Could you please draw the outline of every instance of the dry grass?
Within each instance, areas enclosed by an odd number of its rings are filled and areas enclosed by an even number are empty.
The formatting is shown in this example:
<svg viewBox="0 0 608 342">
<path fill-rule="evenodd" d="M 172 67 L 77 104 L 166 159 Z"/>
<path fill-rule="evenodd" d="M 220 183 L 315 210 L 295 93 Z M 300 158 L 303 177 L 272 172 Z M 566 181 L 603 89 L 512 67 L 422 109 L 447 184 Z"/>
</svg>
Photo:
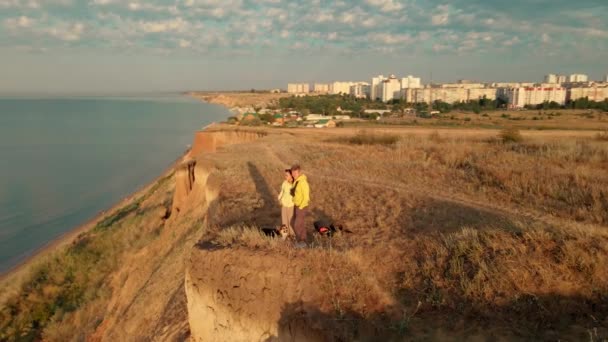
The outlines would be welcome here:
<svg viewBox="0 0 608 342">
<path fill-rule="evenodd" d="M 318 307 L 348 340 L 356 337 L 361 322 L 372 322 L 380 337 L 434 339 L 450 338 L 578 340 L 608 338 L 608 273 L 604 270 L 608 260 L 608 145 L 590 133 L 522 132 L 525 141 L 506 144 L 487 141 L 499 131 L 419 130 L 398 129 L 366 132 L 374 137 L 395 136 L 392 143 L 340 143 L 358 136 L 357 130 L 270 130 L 268 135 L 255 142 L 224 147 L 220 152 L 204 156 L 215 166 L 209 178 L 221 185 L 218 198 L 211 203 L 193 203 L 187 213 L 168 230 L 149 224 L 156 207 L 146 203 L 118 211 L 66 253 L 34 273 L 32 280 L 1 313 L 2 339 L 15 340 L 25 332 L 25 337 L 61 340 L 89 335 L 106 315 L 119 315 L 107 307 L 111 300 L 123 297 L 107 291 L 109 281 L 117 292 L 132 275 L 121 259 L 140 260 L 138 252 L 161 238 L 176 246 L 192 245 L 173 235 L 186 225 L 202 230 L 206 205 L 210 205 L 203 238 L 229 249 L 236 260 L 243 249 L 289 262 L 300 278 L 313 277 L 320 291 L 308 305 Z M 312 202 L 307 220 L 312 248 L 297 252 L 289 242 L 266 237 L 257 227 L 276 226 L 280 221 L 280 208 L 275 197 L 282 181 L 284 167 L 299 161 L 311 185 Z M 321 218 L 341 223 L 350 230 L 331 239 L 312 235 L 312 222 Z M 165 266 L 162 262 L 151 273 L 148 283 L 156 283 Z M 157 253 L 146 257 L 167 259 Z M 142 304 L 149 308 L 157 299 Z"/>
<path fill-rule="evenodd" d="M 608 130 L 606 130 L 602 132 L 597 134 L 596 137 L 597 140 L 602 141 L 608 141 Z"/>
<path fill-rule="evenodd" d="M 501 139 L 503 143 L 518 143 L 523 141 L 523 138 L 519 130 L 513 127 L 509 127 L 511 128 L 506 128 L 501 131 L 500 136 Z"/>
<path fill-rule="evenodd" d="M 336 138 L 328 140 L 331 142 L 336 142 L 349 144 L 356 145 L 373 145 L 394 146 L 399 140 L 399 136 L 391 134 L 383 133 L 379 133 L 369 130 L 362 130 L 352 136 Z"/>
<path fill-rule="evenodd" d="M 272 250 L 282 249 L 287 247 L 288 242 L 279 238 L 271 237 L 264 234 L 264 232 L 257 227 L 252 227 L 241 225 L 237 225 L 222 229 L 214 240 L 217 244 L 228 247 L 236 247 L 238 246 L 252 248 L 262 248 Z"/>
<path fill-rule="evenodd" d="M 288 135 L 268 137 L 263 143 L 235 146 L 217 159 L 223 184 L 227 185 L 218 204 L 220 217 L 215 223 L 224 244 L 288 256 L 293 252 L 289 244 L 280 244 L 259 234 L 257 230 L 232 227 L 240 222 L 252 227 L 276 224 L 280 220 L 272 189 L 279 189 L 281 169 L 297 159 L 303 166 L 312 188 L 312 206 L 307 225 L 312 233 L 312 221 L 323 218 L 342 223 L 352 231 L 332 239 L 314 238 L 307 254 L 299 257 L 298 267 L 305 269 L 323 260 L 330 269 L 322 280 L 327 296 L 321 307 L 330 303 L 338 317 L 375 321 L 391 333 L 406 331 L 421 337 L 433 338 L 427 330 L 435 328 L 462 336 L 495 334 L 517 338 L 579 339 L 588 337 L 588 331 L 597 331 L 600 336 L 608 336 L 608 322 L 590 318 L 607 314 L 608 275 L 601 266 L 608 262 L 608 173 L 608 147 L 588 134 L 573 137 L 525 132 L 526 141 L 508 144 L 488 142 L 486 133 L 459 135 L 457 131 L 437 130 L 423 135 L 411 130 L 394 129 L 374 133 L 398 136 L 391 148 L 383 144 L 336 144 L 320 141 L 318 131 L 304 131 L 295 139 Z M 336 130 L 329 142 L 346 141 L 359 134 L 339 136 L 343 130 Z M 465 331 L 457 322 L 474 318 L 479 319 Z M 254 162 L 239 158 L 246 155 L 257 155 Z"/>
</svg>

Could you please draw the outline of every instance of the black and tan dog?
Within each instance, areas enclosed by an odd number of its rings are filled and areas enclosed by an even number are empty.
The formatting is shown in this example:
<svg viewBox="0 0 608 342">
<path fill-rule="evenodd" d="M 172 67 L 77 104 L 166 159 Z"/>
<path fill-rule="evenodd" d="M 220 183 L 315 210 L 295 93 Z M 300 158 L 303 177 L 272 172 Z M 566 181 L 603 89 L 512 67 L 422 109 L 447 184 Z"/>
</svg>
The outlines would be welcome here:
<svg viewBox="0 0 608 342">
<path fill-rule="evenodd" d="M 269 227 L 262 228 L 262 230 L 266 236 L 273 237 L 279 237 L 284 240 L 286 240 L 289 234 L 289 230 L 287 226 L 285 225 L 281 225 L 280 227 L 276 228 L 267 228 Z"/>
</svg>

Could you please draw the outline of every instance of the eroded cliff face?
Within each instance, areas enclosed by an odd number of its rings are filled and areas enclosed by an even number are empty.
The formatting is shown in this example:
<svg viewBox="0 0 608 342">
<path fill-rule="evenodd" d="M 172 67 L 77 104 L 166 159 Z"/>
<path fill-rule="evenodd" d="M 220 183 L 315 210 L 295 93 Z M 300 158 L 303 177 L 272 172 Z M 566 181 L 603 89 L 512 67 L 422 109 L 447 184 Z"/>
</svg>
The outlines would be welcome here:
<svg viewBox="0 0 608 342">
<path fill-rule="evenodd" d="M 204 153 L 212 153 L 222 146 L 245 143 L 256 140 L 263 136 L 263 134 L 258 132 L 246 130 L 241 131 L 237 130 L 214 131 L 210 130 L 196 132 L 192 147 L 189 155 L 192 159 Z"/>
<path fill-rule="evenodd" d="M 326 248 L 294 250 L 289 242 L 281 241 L 274 247 L 225 243 L 220 245 L 214 240 L 224 232 L 244 223 L 261 227 L 279 222 L 274 215 L 280 212 L 273 201 L 277 197 L 268 181 L 280 175 L 280 170 L 287 162 L 273 151 L 266 149 L 264 141 L 249 143 L 258 137 L 237 132 L 232 135 L 215 136 L 208 134 L 200 135 L 202 146 L 208 147 L 228 137 L 243 137 L 232 141 L 246 142 L 234 146 L 224 152 L 210 155 L 206 163 L 213 163 L 213 168 L 205 167 L 208 180 L 205 185 L 206 199 L 206 227 L 202 237 L 192 250 L 186 265 L 184 286 L 187 299 L 188 319 L 192 341 L 296 341 L 377 340 L 379 336 L 388 337 L 386 332 L 379 334 L 371 323 L 381 310 L 394 304 L 391 295 L 382 290 L 373 277 L 364 276 L 350 255 L 343 253 L 336 253 Z M 196 196 L 196 187 L 183 202 L 185 206 Z M 360 297 L 356 304 L 351 300 L 356 294 Z M 187 185 L 188 173 L 184 172 L 183 179 Z M 281 139 L 290 139 L 286 134 Z M 333 271 L 340 268 L 339 274 Z"/>
<path fill-rule="evenodd" d="M 141 220 L 141 225 L 155 231 L 147 244 L 136 252 L 126 253 L 117 271 L 113 274 L 111 282 L 113 290 L 106 313 L 100 325 L 89 339 L 93 341 L 121 341 L 138 340 L 183 341 L 189 337 L 188 317 L 184 287 L 185 265 L 193 245 L 197 242 L 207 225 L 207 213 L 209 205 L 218 197 L 220 185 L 214 173 L 216 166 L 207 156 L 223 146 L 251 141 L 259 136 L 257 133 L 247 134 L 248 132 L 230 133 L 220 132 L 199 132 L 194 140 L 193 149 L 176 168 L 171 180 L 175 182 L 174 190 L 155 194 L 142 207 L 159 208 L 158 213 L 154 211 L 143 213 L 133 220 Z"/>
</svg>

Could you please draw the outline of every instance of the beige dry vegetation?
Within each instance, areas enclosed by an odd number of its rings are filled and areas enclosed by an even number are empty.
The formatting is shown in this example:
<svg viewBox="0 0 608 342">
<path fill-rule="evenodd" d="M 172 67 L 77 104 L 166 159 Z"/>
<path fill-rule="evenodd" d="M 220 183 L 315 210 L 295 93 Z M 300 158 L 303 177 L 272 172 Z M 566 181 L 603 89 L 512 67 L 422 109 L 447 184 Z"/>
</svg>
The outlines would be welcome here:
<svg viewBox="0 0 608 342">
<path fill-rule="evenodd" d="M 263 108 L 277 104 L 279 99 L 284 97 L 291 96 L 291 94 L 283 93 L 276 93 L 258 92 L 254 93 L 248 92 L 192 92 L 188 94 L 193 97 L 209 103 L 222 105 L 229 108 L 234 107 L 256 107 Z"/>
<path fill-rule="evenodd" d="M 0 311 L 0 339 L 93 340 L 185 340 L 189 335 L 184 278 L 187 263 L 194 280 L 218 281 L 218 295 L 229 300 L 235 315 L 251 310 L 253 317 L 264 308 L 279 305 L 279 325 L 290 326 L 297 319 L 311 335 L 327 340 L 378 340 L 428 339 L 435 340 L 490 339 L 599 340 L 608 338 L 608 158 L 608 144 L 591 131 L 520 131 L 520 142 L 503 142 L 499 130 L 394 128 L 363 131 L 356 129 L 268 129 L 243 143 L 220 148 L 213 153 L 197 156 L 193 174 L 180 169 L 123 207 L 111 213 L 75 243 L 32 271 L 32 276 Z M 307 218 L 312 248 L 296 251 L 289 242 L 264 236 L 258 228 L 275 226 L 281 220 L 276 195 L 282 180 L 282 170 L 296 161 L 302 165 L 312 187 L 311 215 Z M 313 220 L 325 218 L 343 224 L 348 230 L 330 239 L 312 234 Z M 280 302 L 286 293 L 300 298 L 299 302 Z M 223 134 L 232 128 L 225 126 L 211 130 Z M 267 280 L 272 278 L 276 287 L 267 288 Z M 167 208 L 175 208 L 167 220 Z M 186 174 L 188 182 L 178 179 Z"/>
<path fill-rule="evenodd" d="M 211 157 L 217 168 L 216 175 L 223 186 L 209 230 L 200 242 L 222 245 L 234 253 L 235 263 L 245 250 L 275 257 L 279 263 L 283 257 L 304 273 L 312 272 L 324 295 L 307 304 L 319 320 L 328 320 L 338 328 L 319 328 L 330 336 L 346 340 L 358 337 L 363 326 L 370 326 L 378 335 L 391 339 L 407 336 L 418 338 L 459 338 L 555 339 L 578 340 L 591 336 L 608 338 L 608 274 L 604 266 L 608 260 L 608 145 L 594 138 L 594 132 L 522 132 L 521 140 L 502 142 L 499 131 L 391 129 L 362 132 L 356 130 L 337 129 L 333 130 L 274 130 L 256 142 L 229 147 Z M 295 161 L 303 165 L 312 187 L 312 205 L 307 224 L 311 233 L 313 220 L 323 218 L 344 224 L 353 233 L 341 233 L 330 239 L 313 236 L 307 252 L 294 251 L 289 244 L 263 236 L 255 228 L 275 225 L 280 219 L 275 196 L 281 181 L 281 170 Z M 358 139 L 362 136 L 398 136 L 395 144 L 359 144 Z"/>
<path fill-rule="evenodd" d="M 495 128 L 514 127 L 520 129 L 549 130 L 608 130 L 608 113 L 598 110 L 548 109 L 550 110 L 503 110 L 483 111 L 479 113 L 453 111 L 436 115 L 432 118 L 425 119 L 407 115 L 403 118 L 390 118 L 386 120 L 386 124 L 395 124 L 440 127 L 450 127 Z M 367 124 L 376 124 L 376 122 L 367 122 Z"/>
</svg>

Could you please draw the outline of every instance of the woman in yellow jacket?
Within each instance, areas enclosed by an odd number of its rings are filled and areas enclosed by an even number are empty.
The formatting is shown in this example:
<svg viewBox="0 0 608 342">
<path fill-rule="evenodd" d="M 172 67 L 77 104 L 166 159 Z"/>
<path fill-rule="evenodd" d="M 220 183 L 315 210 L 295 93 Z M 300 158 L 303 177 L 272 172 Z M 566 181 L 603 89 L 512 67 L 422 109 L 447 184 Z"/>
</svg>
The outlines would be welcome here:
<svg viewBox="0 0 608 342">
<path fill-rule="evenodd" d="M 294 214 L 294 206 L 293 197 L 291 193 L 292 186 L 294 179 L 291 173 L 291 169 L 286 169 L 284 173 L 284 180 L 281 186 L 281 189 L 278 196 L 278 199 L 282 207 L 281 213 L 282 225 L 287 227 L 290 236 L 294 236 L 294 231 L 292 226 L 292 222 Z"/>
</svg>

